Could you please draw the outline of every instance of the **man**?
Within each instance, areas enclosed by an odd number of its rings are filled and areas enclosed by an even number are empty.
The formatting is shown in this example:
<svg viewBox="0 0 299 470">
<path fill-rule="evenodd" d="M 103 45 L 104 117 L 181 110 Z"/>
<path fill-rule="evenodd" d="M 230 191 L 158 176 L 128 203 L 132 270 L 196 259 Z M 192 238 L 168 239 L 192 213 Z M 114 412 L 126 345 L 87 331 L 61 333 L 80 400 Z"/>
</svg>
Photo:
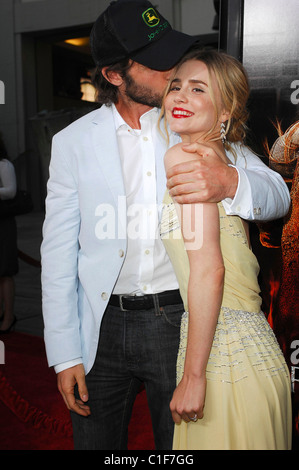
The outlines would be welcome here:
<svg viewBox="0 0 299 470">
<path fill-rule="evenodd" d="M 175 368 L 179 337 L 180 320 L 183 309 L 174 272 L 160 240 L 158 232 L 160 209 L 166 186 L 163 158 L 167 145 L 157 127 L 161 99 L 172 68 L 194 41 L 191 37 L 172 30 L 169 24 L 149 2 L 142 0 L 120 0 L 112 3 L 96 22 L 91 33 L 91 48 L 97 67 L 96 82 L 102 107 L 75 122 L 54 137 L 53 143 L 42 254 L 43 309 L 45 325 L 45 339 L 49 364 L 57 369 L 59 390 L 72 414 L 75 449 L 126 449 L 127 431 L 133 405 L 141 383 L 145 384 L 152 419 L 156 449 L 171 449 L 173 426 L 169 409 L 169 404 L 175 385 Z M 267 219 L 280 217 L 287 211 L 289 203 L 288 191 L 281 178 L 269 170 L 253 154 L 246 155 L 247 167 L 241 158 L 241 169 L 223 165 L 218 156 L 205 148 L 188 149 L 199 152 L 199 161 L 194 165 L 177 168 L 169 177 L 171 192 L 181 198 L 202 200 L 225 200 L 227 211 L 249 218 Z M 171 136 L 171 146 L 177 137 Z"/>
</svg>

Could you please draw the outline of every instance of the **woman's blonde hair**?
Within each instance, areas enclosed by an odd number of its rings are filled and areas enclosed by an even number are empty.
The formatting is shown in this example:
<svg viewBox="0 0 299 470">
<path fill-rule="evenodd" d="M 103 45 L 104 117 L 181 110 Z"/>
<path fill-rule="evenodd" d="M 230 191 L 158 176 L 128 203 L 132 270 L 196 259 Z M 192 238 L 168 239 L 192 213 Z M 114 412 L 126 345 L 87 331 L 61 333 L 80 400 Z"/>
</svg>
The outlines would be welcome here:
<svg viewBox="0 0 299 470">
<path fill-rule="evenodd" d="M 250 89 L 246 71 L 240 62 L 228 54 L 211 49 L 200 49 L 198 47 L 189 51 L 179 63 L 174 71 L 174 75 L 183 63 L 190 60 L 197 60 L 203 62 L 207 67 L 209 75 L 209 87 L 210 93 L 215 109 L 216 114 L 214 127 L 208 133 L 212 133 L 216 125 L 218 118 L 218 111 L 211 81 L 211 77 L 214 76 L 220 92 L 220 97 L 224 109 L 231 115 L 226 124 L 226 140 L 224 145 L 227 150 L 231 150 L 230 143 L 239 142 L 244 142 L 246 135 L 247 128 L 246 124 L 248 117 L 247 105 Z M 164 104 L 162 104 L 161 117 L 165 116 Z M 165 96 L 168 92 L 171 85 L 171 79 L 169 85 L 166 91 Z"/>
</svg>

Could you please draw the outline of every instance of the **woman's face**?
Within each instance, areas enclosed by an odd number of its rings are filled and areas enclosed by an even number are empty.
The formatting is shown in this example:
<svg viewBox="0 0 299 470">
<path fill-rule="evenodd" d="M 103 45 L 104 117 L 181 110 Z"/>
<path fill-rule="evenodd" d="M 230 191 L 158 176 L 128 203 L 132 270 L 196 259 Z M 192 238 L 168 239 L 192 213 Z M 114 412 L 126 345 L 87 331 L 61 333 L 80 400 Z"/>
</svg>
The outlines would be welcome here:
<svg viewBox="0 0 299 470">
<path fill-rule="evenodd" d="M 209 87 L 209 75 L 207 67 L 203 62 L 193 59 L 186 62 L 178 69 L 173 80 L 172 80 L 169 92 L 165 99 L 165 106 L 166 118 L 172 131 L 179 133 L 184 142 L 199 140 L 214 126 L 216 115 L 215 109 L 211 97 Z M 217 109 L 221 110 L 221 102 L 219 90 L 215 80 L 211 76 L 211 81 L 216 102 Z M 222 113 L 219 115 L 216 130 L 220 132 L 221 119 L 228 120 Z"/>
</svg>

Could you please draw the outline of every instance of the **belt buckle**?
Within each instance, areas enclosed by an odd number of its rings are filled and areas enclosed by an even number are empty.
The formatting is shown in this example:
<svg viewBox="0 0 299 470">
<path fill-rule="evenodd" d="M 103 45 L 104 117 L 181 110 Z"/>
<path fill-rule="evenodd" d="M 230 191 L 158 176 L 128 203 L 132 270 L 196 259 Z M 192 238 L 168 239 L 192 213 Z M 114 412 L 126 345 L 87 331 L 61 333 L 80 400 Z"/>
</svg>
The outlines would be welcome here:
<svg viewBox="0 0 299 470">
<path fill-rule="evenodd" d="M 120 307 L 121 311 L 128 311 L 128 309 L 125 309 L 123 306 L 123 302 L 122 298 L 126 296 L 122 294 L 120 296 L 119 294 L 119 299 Z"/>
</svg>

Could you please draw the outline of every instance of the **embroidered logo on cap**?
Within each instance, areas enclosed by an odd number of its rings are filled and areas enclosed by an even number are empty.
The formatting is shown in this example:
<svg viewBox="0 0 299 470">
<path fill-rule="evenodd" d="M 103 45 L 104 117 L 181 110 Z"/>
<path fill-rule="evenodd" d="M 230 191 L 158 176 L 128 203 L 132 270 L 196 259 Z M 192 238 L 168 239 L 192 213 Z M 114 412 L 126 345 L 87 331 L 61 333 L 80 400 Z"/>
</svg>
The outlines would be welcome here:
<svg viewBox="0 0 299 470">
<path fill-rule="evenodd" d="M 146 10 L 142 15 L 144 22 L 150 27 L 154 27 L 158 25 L 160 21 L 160 19 L 158 15 L 154 9 L 152 8 L 150 8 Z"/>
</svg>

